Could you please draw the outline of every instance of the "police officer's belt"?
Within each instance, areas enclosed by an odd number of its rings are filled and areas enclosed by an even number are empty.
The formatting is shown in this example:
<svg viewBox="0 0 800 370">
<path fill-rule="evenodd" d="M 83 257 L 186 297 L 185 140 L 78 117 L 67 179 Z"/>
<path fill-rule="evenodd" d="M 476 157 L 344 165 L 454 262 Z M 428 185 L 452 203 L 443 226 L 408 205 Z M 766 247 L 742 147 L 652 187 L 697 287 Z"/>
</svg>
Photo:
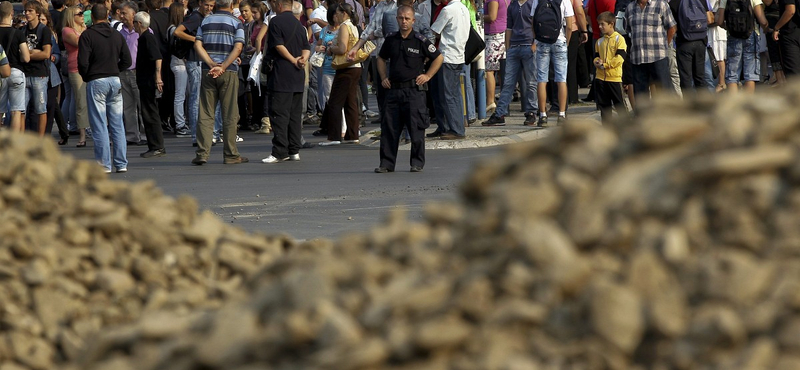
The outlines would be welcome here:
<svg viewBox="0 0 800 370">
<path fill-rule="evenodd" d="M 413 88 L 414 88 L 418 87 L 414 79 L 410 81 L 402 82 L 396 82 L 392 81 L 391 84 L 391 89 Z"/>
</svg>

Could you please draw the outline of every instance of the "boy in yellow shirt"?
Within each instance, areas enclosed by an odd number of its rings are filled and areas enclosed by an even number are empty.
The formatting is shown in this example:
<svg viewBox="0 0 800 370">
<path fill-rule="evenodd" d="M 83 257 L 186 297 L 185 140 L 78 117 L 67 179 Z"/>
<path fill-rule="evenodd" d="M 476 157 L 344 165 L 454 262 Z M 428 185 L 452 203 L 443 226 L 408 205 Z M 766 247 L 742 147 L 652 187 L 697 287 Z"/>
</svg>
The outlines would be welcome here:
<svg viewBox="0 0 800 370">
<path fill-rule="evenodd" d="M 594 63 L 596 70 L 594 84 L 595 100 L 601 111 L 601 118 L 604 123 L 611 119 L 611 109 L 612 103 L 618 113 L 627 111 L 623 101 L 622 84 L 622 67 L 624 59 L 627 58 L 627 47 L 624 37 L 615 31 L 616 18 L 612 12 L 602 12 L 597 18 L 600 31 L 603 35 L 596 43 Z"/>
</svg>

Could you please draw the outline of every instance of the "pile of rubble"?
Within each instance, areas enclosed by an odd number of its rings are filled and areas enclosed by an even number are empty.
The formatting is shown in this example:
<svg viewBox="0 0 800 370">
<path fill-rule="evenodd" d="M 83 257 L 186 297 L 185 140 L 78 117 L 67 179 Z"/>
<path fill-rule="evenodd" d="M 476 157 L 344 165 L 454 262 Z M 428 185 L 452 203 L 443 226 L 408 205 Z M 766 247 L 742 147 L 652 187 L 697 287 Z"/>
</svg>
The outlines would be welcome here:
<svg viewBox="0 0 800 370">
<path fill-rule="evenodd" d="M 149 182 L 130 184 L 108 180 L 97 164 L 61 155 L 52 141 L 4 132 L 0 134 L 0 221 L 0 369 L 54 369 L 57 363 L 76 360 L 86 338 L 107 326 L 132 322 L 147 312 L 166 310 L 178 314 L 194 312 L 198 309 L 215 308 L 241 290 L 246 279 L 281 255 L 292 243 L 289 238 L 251 235 L 226 225 L 209 212 L 198 213 L 197 202 L 188 197 L 173 199 L 165 196 Z"/>
<path fill-rule="evenodd" d="M 425 223 L 409 223 L 402 213 L 395 213 L 369 233 L 343 237 L 330 248 L 301 248 L 276 259 L 246 282 L 245 298 L 229 300 L 217 310 L 195 310 L 188 314 L 169 309 L 145 313 L 135 323 L 102 330 L 65 369 L 142 370 L 285 369 L 390 370 L 683 369 L 791 370 L 800 368 L 800 161 L 800 86 L 753 96 L 733 96 L 717 101 L 704 95 L 690 102 L 660 101 L 635 119 L 604 127 L 588 122 L 571 122 L 545 140 L 509 147 L 504 154 L 477 167 L 464 183 L 462 203 L 430 205 Z"/>
</svg>

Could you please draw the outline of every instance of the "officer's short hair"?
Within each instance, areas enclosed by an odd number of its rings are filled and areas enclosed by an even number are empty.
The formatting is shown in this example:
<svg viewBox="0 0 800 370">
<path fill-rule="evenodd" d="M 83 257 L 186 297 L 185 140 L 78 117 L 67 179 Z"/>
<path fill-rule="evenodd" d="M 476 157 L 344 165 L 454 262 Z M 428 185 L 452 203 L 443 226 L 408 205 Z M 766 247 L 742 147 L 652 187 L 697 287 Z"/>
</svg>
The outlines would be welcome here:
<svg viewBox="0 0 800 370">
<path fill-rule="evenodd" d="M 397 8 L 397 12 L 398 16 L 403 10 L 410 12 L 411 16 L 412 14 L 412 19 L 415 19 L 415 13 L 413 7 L 406 5 L 402 5 Z"/>
</svg>

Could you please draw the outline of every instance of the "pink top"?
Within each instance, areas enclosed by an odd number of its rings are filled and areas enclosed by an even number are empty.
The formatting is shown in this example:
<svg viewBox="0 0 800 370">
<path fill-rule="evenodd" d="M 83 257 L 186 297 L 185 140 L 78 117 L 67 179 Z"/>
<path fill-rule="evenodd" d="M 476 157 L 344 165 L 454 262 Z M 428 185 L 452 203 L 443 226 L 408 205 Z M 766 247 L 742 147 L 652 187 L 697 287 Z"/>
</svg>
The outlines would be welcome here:
<svg viewBox="0 0 800 370">
<path fill-rule="evenodd" d="M 68 62 L 68 73 L 77 73 L 78 71 L 77 59 L 78 55 L 78 47 L 70 45 L 66 40 L 64 43 L 66 47 L 68 55 L 67 64 Z M 66 39 L 65 35 L 70 34 L 78 35 L 77 31 L 72 28 L 68 27 L 64 27 L 62 31 L 62 39 Z"/>
<path fill-rule="evenodd" d="M 484 33 L 488 35 L 496 34 L 505 32 L 507 28 L 507 9 L 509 4 L 509 0 L 488 0 L 484 8 L 484 12 L 488 14 L 488 4 L 492 2 L 498 2 L 498 8 L 496 20 L 492 22 L 487 22 Z"/>
</svg>

